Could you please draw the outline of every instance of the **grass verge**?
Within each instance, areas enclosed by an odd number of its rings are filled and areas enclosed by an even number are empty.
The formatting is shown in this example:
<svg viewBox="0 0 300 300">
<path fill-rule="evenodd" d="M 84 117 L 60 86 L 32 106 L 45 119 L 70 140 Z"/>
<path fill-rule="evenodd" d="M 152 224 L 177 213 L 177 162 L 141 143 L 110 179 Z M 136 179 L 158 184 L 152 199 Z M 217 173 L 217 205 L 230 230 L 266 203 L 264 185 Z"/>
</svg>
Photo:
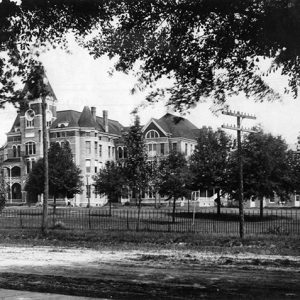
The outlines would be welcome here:
<svg viewBox="0 0 300 300">
<path fill-rule="evenodd" d="M 271 255 L 300 255 L 300 240 L 298 236 L 267 235 L 251 236 L 247 236 L 243 241 L 235 236 L 223 235 L 209 235 L 190 233 L 183 234 L 179 233 L 132 232 L 130 231 L 76 231 L 54 230 L 49 231 L 47 235 L 43 235 L 39 230 L 10 230 L 0 230 L 0 245 L 54 246 L 61 247 L 82 247 L 96 249 L 144 249 L 188 249 L 202 251 L 207 251 L 233 253 L 251 253 Z"/>
</svg>

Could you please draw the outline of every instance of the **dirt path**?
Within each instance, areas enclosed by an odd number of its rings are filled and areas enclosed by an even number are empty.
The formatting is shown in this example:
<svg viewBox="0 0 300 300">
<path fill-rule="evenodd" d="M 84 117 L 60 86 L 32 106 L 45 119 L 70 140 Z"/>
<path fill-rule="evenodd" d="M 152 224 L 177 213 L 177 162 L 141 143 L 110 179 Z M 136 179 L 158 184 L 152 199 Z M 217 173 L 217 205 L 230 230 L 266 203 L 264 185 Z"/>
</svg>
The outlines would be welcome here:
<svg viewBox="0 0 300 300">
<path fill-rule="evenodd" d="M 17 288 L 26 290 L 56 292 L 68 294 L 116 299 L 208 299 L 247 299 L 269 299 L 300 298 L 300 257 L 255 255 L 249 254 L 225 255 L 207 252 L 200 252 L 185 250 L 114 251 L 71 248 L 43 247 L 21 247 L 0 246 L 0 288 Z"/>
</svg>

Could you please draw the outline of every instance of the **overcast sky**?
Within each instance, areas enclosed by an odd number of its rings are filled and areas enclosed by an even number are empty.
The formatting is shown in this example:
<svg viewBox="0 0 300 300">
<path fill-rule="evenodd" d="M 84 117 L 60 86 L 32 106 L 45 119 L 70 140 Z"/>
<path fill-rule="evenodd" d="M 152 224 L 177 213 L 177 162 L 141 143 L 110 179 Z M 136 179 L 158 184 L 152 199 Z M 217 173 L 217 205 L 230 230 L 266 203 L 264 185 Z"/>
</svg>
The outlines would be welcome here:
<svg viewBox="0 0 300 300">
<path fill-rule="evenodd" d="M 130 92 L 136 80 L 131 76 L 115 72 L 113 76 L 109 76 L 108 72 L 114 64 L 106 58 L 95 60 L 84 50 L 72 45 L 72 54 L 67 54 L 60 50 L 52 50 L 42 56 L 42 61 L 46 69 L 48 78 L 58 99 L 57 108 L 61 110 L 71 109 L 81 111 L 85 105 L 97 107 L 97 115 L 101 116 L 104 109 L 108 111 L 109 118 L 117 120 L 123 125 L 128 126 L 133 122 L 130 113 L 136 106 L 145 103 L 145 93 L 140 92 L 132 96 Z M 232 110 L 238 110 L 256 115 L 257 120 L 244 123 L 247 127 L 260 123 L 266 131 L 278 135 L 282 135 L 289 144 L 295 144 L 300 128 L 300 100 L 285 96 L 283 102 L 269 103 L 256 103 L 250 99 L 246 99 L 242 96 L 231 98 L 228 103 Z M 235 123 L 235 119 L 224 115 L 215 116 L 210 109 L 211 103 L 209 102 L 198 104 L 196 108 L 188 112 L 185 116 L 198 127 L 206 125 L 217 129 L 224 123 Z M 16 116 L 16 110 L 8 105 L 4 110 L 0 110 L 0 146 L 6 142 L 6 134 L 10 129 Z M 154 106 L 149 106 L 141 109 L 139 114 L 144 125 L 152 118 L 159 118 L 166 113 L 168 109 L 160 102 Z M 267 79 L 278 92 L 282 93 L 284 84 L 286 80 L 277 74 Z M 162 81 L 163 85 L 168 83 Z"/>
</svg>

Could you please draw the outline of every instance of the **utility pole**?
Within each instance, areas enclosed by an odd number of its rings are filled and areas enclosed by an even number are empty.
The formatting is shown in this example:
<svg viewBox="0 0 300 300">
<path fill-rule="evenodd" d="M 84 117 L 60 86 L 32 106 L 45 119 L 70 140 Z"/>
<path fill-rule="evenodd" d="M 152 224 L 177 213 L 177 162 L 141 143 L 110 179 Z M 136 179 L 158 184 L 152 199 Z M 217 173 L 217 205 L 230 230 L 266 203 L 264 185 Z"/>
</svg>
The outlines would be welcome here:
<svg viewBox="0 0 300 300">
<path fill-rule="evenodd" d="M 239 228 L 240 238 L 244 239 L 244 205 L 243 192 L 244 194 L 243 185 L 243 161 L 242 156 L 241 133 L 244 132 L 256 132 L 253 130 L 241 127 L 241 119 L 255 119 L 257 118 L 253 115 L 246 114 L 238 111 L 239 112 L 231 111 L 223 111 L 222 114 L 235 117 L 237 118 L 237 124 L 236 126 L 232 125 L 222 125 L 222 128 L 233 130 L 237 131 L 237 136 L 238 156 L 239 178 L 239 187 L 238 191 L 239 207 Z"/>
</svg>

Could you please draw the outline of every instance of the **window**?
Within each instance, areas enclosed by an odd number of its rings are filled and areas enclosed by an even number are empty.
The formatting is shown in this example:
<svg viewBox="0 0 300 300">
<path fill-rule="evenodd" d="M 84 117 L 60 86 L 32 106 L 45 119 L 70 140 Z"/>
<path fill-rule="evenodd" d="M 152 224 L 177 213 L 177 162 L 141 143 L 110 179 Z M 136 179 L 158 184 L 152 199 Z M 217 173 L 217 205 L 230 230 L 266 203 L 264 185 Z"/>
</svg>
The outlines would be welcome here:
<svg viewBox="0 0 300 300">
<path fill-rule="evenodd" d="M 165 145 L 166 144 L 162 143 L 160 145 L 160 151 L 161 155 L 165 155 Z"/>
<path fill-rule="evenodd" d="M 275 203 L 275 199 L 274 196 L 271 196 L 269 200 L 270 203 Z"/>
<path fill-rule="evenodd" d="M 85 164 L 86 168 L 86 173 L 90 173 L 91 171 L 91 160 L 86 160 Z"/>
<path fill-rule="evenodd" d="M 26 120 L 26 128 L 33 128 L 34 126 L 34 119 L 30 120 Z"/>
<path fill-rule="evenodd" d="M 91 154 L 91 142 L 90 141 L 86 141 L 86 154 Z"/>
<path fill-rule="evenodd" d="M 50 127 L 52 123 L 51 121 L 47 121 L 46 124 L 47 127 Z"/>
<path fill-rule="evenodd" d="M 17 148 L 17 156 L 20 157 L 21 155 L 21 145 L 18 145 Z"/>
<path fill-rule="evenodd" d="M 99 157 L 102 157 L 102 145 L 99 145 Z"/>
<path fill-rule="evenodd" d="M 111 146 L 108 146 L 108 157 L 112 156 L 111 155 Z"/>
<path fill-rule="evenodd" d="M 98 167 L 98 161 L 95 161 L 95 163 L 94 170 L 97 175 Z"/>
<path fill-rule="evenodd" d="M 156 138 L 160 137 L 159 136 L 158 132 L 154 130 L 149 130 L 151 131 L 148 131 L 146 135 L 146 139 Z"/>
<path fill-rule="evenodd" d="M 61 137 L 61 133 L 59 132 L 57 132 L 57 138 L 60 138 Z"/>
<path fill-rule="evenodd" d="M 90 132 L 86 132 L 86 136 L 90 136 Z"/>
<path fill-rule="evenodd" d="M 97 156 L 98 148 L 98 142 L 95 141 L 94 146 L 94 150 L 95 156 Z"/>
<path fill-rule="evenodd" d="M 122 147 L 118 147 L 117 150 L 117 154 L 119 159 L 123 158 L 123 151 Z"/>
<path fill-rule="evenodd" d="M 127 147 L 125 147 L 124 146 L 123 151 L 124 158 L 127 158 Z"/>
<path fill-rule="evenodd" d="M 115 158 L 115 147 L 112 147 L 112 157 Z"/>
<path fill-rule="evenodd" d="M 189 144 L 185 143 L 185 155 L 189 154 L 188 153 L 188 145 Z"/>
<path fill-rule="evenodd" d="M 152 157 L 156 156 L 157 152 L 156 153 L 157 149 L 157 144 L 148 144 L 148 152 L 150 157 Z"/>
<path fill-rule="evenodd" d="M 17 157 L 17 147 L 15 146 L 12 147 L 13 153 L 13 157 Z"/>
<path fill-rule="evenodd" d="M 25 144 L 25 151 L 26 155 L 32 155 L 36 154 L 36 147 L 34 142 L 29 142 Z"/>
<path fill-rule="evenodd" d="M 172 149 L 173 151 L 177 151 L 177 142 L 172 144 Z"/>
<path fill-rule="evenodd" d="M 26 163 L 26 173 L 29 174 L 31 170 L 31 164 L 30 160 L 27 160 Z"/>
</svg>

